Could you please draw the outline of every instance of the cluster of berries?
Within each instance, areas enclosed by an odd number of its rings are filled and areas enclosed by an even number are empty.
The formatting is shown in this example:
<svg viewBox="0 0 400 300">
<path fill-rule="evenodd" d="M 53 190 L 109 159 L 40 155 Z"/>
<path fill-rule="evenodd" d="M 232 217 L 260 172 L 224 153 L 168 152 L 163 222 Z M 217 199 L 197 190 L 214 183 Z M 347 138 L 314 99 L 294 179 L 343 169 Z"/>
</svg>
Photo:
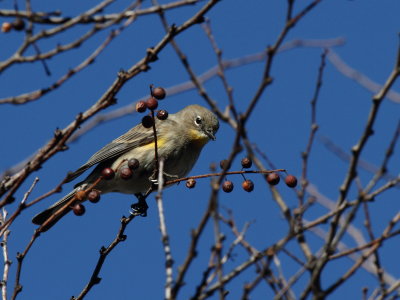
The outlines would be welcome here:
<svg viewBox="0 0 400 300">
<path fill-rule="evenodd" d="M 152 112 L 157 109 L 158 105 L 158 100 L 163 100 L 166 96 L 166 92 L 164 88 L 160 87 L 155 87 L 157 88 L 151 88 L 151 97 L 149 98 L 145 101 L 138 101 L 136 104 L 136 111 L 140 113 L 143 113 L 148 109 Z M 142 124 L 145 128 L 149 128 L 153 126 L 154 123 L 154 119 L 152 115 L 147 115 L 142 118 Z M 168 118 L 168 112 L 165 110 L 159 110 L 157 113 L 157 118 L 160 120 L 164 120 Z"/>
<path fill-rule="evenodd" d="M 93 203 L 99 203 L 101 191 L 94 189 L 88 190 L 90 191 L 81 190 L 76 193 L 75 198 L 80 202 L 84 201 L 86 199 Z M 135 170 L 139 168 L 140 164 L 138 160 L 133 158 L 128 161 L 127 166 L 120 169 L 119 174 L 121 178 L 126 180 L 131 178 Z M 104 168 L 101 173 L 102 179 L 107 180 L 112 180 L 115 176 L 115 171 L 111 168 Z M 85 213 L 85 209 L 84 205 L 80 203 L 76 203 L 76 204 L 71 207 L 75 215 L 81 216 Z"/>
<path fill-rule="evenodd" d="M 275 172 L 272 172 L 265 176 L 267 181 L 270 185 L 276 185 L 280 182 L 280 178 L 279 174 Z M 242 188 L 247 192 L 252 192 L 254 189 L 254 184 L 252 180 L 245 178 L 242 184 Z M 292 175 L 287 175 L 285 179 L 286 186 L 293 188 L 297 186 L 297 178 Z M 225 180 L 222 186 L 222 190 L 227 193 L 233 192 L 234 187 L 234 183 L 230 180 Z M 242 171 L 244 169 L 248 169 L 252 167 L 252 159 L 246 157 L 241 160 Z M 226 169 L 227 171 L 231 167 L 228 160 L 223 160 L 219 163 L 222 170 Z M 186 182 L 186 187 L 190 188 L 194 188 L 196 184 L 196 179 L 188 179 Z"/>
</svg>

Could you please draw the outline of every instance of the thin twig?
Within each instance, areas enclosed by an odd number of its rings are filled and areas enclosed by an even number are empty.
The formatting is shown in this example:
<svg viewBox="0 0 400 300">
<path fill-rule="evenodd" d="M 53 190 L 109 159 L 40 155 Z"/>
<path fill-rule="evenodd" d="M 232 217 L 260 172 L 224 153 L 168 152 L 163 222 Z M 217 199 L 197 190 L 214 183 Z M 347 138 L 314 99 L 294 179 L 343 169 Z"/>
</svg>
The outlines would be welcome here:
<svg viewBox="0 0 400 300">
<path fill-rule="evenodd" d="M 1 290 L 2 300 L 7 300 L 7 288 L 9 273 L 11 263 L 12 263 L 9 258 L 8 249 L 8 238 L 11 232 L 10 230 L 5 230 L 1 244 L 1 245 L 3 252 L 4 267 L 3 270 L 3 276 L 0 286 L 1 284 Z M 2 224 L 6 221 L 7 217 L 7 213 L 5 209 L 3 209 L 1 217 L 1 222 Z"/>
<path fill-rule="evenodd" d="M 310 133 L 307 145 L 305 150 L 302 154 L 303 165 L 302 166 L 301 188 L 298 192 L 299 200 L 299 207 L 303 206 L 305 193 L 308 183 L 307 177 L 308 165 L 308 161 L 311 151 L 315 136 L 318 129 L 316 109 L 316 105 L 319 98 L 320 91 L 322 86 L 323 73 L 325 68 L 326 62 L 325 62 L 328 51 L 326 49 L 321 56 L 321 62 L 319 67 L 318 74 L 313 97 L 311 101 L 311 124 Z"/>
<path fill-rule="evenodd" d="M 0 236 L 3 236 L 11 224 L 21 212 L 21 211 L 25 209 L 29 206 L 26 202 L 33 189 L 36 185 L 40 178 L 36 177 L 33 182 L 31 186 L 26 193 L 25 193 L 23 198 L 19 204 L 17 209 L 6 221 L 5 217 L 2 223 L 1 221 L 0 228 Z"/>
<path fill-rule="evenodd" d="M 158 192 L 156 197 L 156 201 L 159 215 L 160 226 L 161 236 L 165 258 L 166 283 L 165 286 L 165 299 L 171 299 L 172 294 L 173 276 L 173 264 L 174 262 L 171 251 L 171 247 L 169 241 L 169 236 L 167 230 L 163 205 L 162 195 L 164 184 L 164 160 L 160 159 L 159 163 L 158 184 Z"/>
<path fill-rule="evenodd" d="M 121 223 L 120 227 L 116 236 L 112 242 L 105 248 L 103 245 L 100 250 L 100 255 L 93 272 L 87 284 L 81 292 L 76 298 L 72 296 L 71 300 L 79 300 L 83 299 L 86 295 L 92 288 L 95 285 L 100 283 L 101 279 L 99 276 L 102 267 L 106 259 L 112 250 L 119 244 L 127 239 L 127 237 L 124 233 L 126 228 L 131 221 L 141 213 L 137 212 L 137 213 L 133 212 L 132 211 L 129 217 L 122 217 L 120 221 Z"/>
<path fill-rule="evenodd" d="M 382 239 L 376 242 L 369 250 L 365 252 L 351 268 L 335 282 L 326 289 L 326 293 L 327 295 L 331 293 L 355 273 L 355 271 L 359 269 L 366 260 L 374 253 L 376 249 L 380 247 L 382 243 L 386 238 L 390 236 L 392 228 L 400 221 L 400 213 L 397 213 L 389 223 L 381 235 Z"/>
<path fill-rule="evenodd" d="M 48 12 L 34 12 L 30 14 L 28 11 L 0 9 L 0 16 L 5 17 L 15 17 L 24 18 L 35 23 L 42 24 L 63 24 L 70 21 L 72 19 L 69 17 L 62 17 L 60 11 Z M 111 13 L 113 14 L 93 15 L 89 15 L 85 18 L 79 19 L 77 23 L 80 24 L 84 24 L 97 23 L 101 24 L 110 21 L 121 18 L 121 13 Z M 122 14 L 122 19 L 130 19 L 128 18 L 144 15 L 153 14 L 157 12 L 159 8 L 157 7 L 150 7 L 131 11 L 127 11 Z M 202 0 L 181 0 L 165 4 L 161 5 L 163 10 L 169 10 L 183 6 L 194 5 Z"/>
</svg>

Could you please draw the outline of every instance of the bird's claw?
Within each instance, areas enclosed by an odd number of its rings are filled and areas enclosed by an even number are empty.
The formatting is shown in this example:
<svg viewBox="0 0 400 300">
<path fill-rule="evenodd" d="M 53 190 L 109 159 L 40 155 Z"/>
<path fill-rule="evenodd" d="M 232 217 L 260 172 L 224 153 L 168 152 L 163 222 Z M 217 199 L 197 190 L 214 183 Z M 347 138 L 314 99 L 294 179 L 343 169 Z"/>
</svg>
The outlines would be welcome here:
<svg viewBox="0 0 400 300">
<path fill-rule="evenodd" d="M 176 179 L 180 177 L 177 175 L 171 174 L 164 172 L 163 173 L 164 177 L 168 179 L 169 178 Z"/>
<path fill-rule="evenodd" d="M 159 185 L 158 176 L 155 174 L 153 174 L 153 175 L 149 177 L 149 181 L 150 181 L 153 187 L 154 188 L 158 186 Z M 164 182 L 172 179 L 176 179 L 180 177 L 178 175 L 174 175 L 163 172 L 163 180 Z"/>
</svg>

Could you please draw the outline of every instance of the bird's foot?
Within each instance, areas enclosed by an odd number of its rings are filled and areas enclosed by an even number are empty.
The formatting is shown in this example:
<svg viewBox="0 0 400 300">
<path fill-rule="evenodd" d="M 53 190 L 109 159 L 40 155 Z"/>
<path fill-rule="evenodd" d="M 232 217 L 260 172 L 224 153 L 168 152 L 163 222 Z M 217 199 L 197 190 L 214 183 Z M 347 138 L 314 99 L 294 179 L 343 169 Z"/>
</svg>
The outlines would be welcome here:
<svg viewBox="0 0 400 300">
<path fill-rule="evenodd" d="M 137 194 L 138 202 L 131 205 L 131 209 L 130 213 L 134 215 L 138 215 L 142 217 L 146 217 L 147 215 L 148 206 L 145 197 L 141 194 Z"/>
</svg>

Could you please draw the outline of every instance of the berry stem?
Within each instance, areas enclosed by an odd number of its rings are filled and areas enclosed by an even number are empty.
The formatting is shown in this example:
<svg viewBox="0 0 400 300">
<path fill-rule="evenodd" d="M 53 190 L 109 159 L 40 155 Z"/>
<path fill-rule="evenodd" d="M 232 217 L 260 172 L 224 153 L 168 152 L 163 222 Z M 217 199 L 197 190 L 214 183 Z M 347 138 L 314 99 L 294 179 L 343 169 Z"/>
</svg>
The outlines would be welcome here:
<svg viewBox="0 0 400 300">
<path fill-rule="evenodd" d="M 155 119 L 154 110 L 151 110 L 151 116 L 153 120 L 153 126 L 152 124 L 154 137 L 155 153 L 155 158 L 156 168 L 156 172 L 155 174 L 156 178 L 158 177 L 159 167 L 158 147 L 157 136 L 156 130 Z"/>
<path fill-rule="evenodd" d="M 284 169 L 278 169 L 274 170 L 254 170 L 230 171 L 223 174 L 227 175 L 231 175 L 242 174 L 240 175 L 247 174 L 267 174 L 277 172 L 286 172 L 286 170 Z M 220 176 L 224 173 L 219 173 L 212 173 L 194 176 L 186 177 L 172 180 L 165 182 L 165 186 L 173 184 L 190 179 L 195 179 L 213 177 Z"/>
</svg>

